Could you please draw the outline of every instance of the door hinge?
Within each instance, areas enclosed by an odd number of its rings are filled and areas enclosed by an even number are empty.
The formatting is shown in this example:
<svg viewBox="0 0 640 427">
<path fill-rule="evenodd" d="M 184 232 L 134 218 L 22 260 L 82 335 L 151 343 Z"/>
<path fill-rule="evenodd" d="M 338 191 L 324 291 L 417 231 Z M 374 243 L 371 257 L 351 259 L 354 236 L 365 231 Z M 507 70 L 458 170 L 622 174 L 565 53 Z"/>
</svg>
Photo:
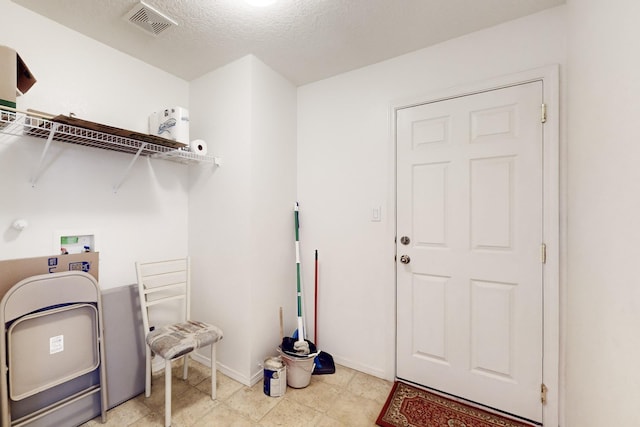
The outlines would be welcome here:
<svg viewBox="0 0 640 427">
<path fill-rule="evenodd" d="M 548 389 L 544 383 L 542 383 L 541 386 L 541 402 L 542 404 L 546 404 L 547 402 L 547 393 Z"/>
<path fill-rule="evenodd" d="M 547 117 L 547 107 L 545 103 L 541 104 L 541 123 L 546 123 Z"/>
<path fill-rule="evenodd" d="M 541 263 L 545 264 L 546 263 L 547 255 L 547 251 L 546 244 L 542 243 L 544 244 L 541 244 Z"/>
</svg>

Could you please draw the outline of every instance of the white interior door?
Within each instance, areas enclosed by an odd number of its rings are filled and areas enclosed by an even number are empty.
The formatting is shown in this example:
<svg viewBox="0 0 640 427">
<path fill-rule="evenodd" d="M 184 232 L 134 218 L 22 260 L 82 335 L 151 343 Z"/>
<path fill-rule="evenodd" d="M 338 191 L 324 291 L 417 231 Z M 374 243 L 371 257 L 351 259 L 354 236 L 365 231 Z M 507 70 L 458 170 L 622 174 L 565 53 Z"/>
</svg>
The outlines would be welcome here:
<svg viewBox="0 0 640 427">
<path fill-rule="evenodd" d="M 397 110 L 397 373 L 398 377 L 535 421 L 542 422 L 540 389 L 542 382 L 543 329 L 543 266 L 541 258 L 543 231 L 543 150 L 541 114 L 542 82 L 537 81 Z"/>
</svg>

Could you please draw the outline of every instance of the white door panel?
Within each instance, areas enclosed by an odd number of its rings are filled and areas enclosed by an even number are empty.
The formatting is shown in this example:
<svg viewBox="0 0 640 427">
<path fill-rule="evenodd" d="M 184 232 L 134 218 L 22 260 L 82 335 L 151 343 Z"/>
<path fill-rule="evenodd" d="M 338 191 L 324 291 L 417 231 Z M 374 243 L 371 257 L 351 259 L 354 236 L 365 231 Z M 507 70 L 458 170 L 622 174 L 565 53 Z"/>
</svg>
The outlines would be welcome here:
<svg viewBox="0 0 640 427">
<path fill-rule="evenodd" d="M 397 263 L 397 307 L 398 317 L 397 372 L 399 377 L 536 421 L 541 421 L 540 385 L 542 381 L 542 266 L 541 259 L 543 199 L 542 128 L 540 113 L 542 98 L 542 82 L 524 84 L 402 109 L 397 112 L 397 254 L 410 256 L 409 264 Z M 408 245 L 401 244 L 401 235 L 410 239 Z"/>
</svg>

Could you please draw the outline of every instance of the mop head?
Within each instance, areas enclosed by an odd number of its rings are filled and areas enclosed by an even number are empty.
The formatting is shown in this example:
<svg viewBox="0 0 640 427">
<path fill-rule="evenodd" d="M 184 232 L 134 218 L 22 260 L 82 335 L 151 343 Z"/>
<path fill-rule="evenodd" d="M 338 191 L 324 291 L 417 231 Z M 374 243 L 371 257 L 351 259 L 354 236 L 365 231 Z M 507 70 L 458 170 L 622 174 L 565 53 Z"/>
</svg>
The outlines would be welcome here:
<svg viewBox="0 0 640 427">
<path fill-rule="evenodd" d="M 301 357 L 305 357 L 309 355 L 317 352 L 316 346 L 312 342 L 308 340 L 300 341 L 295 338 L 289 337 L 284 337 L 281 346 L 282 351 L 287 354 L 293 356 Z"/>
<path fill-rule="evenodd" d="M 303 355 L 307 355 L 310 354 L 310 349 L 309 344 L 305 341 L 299 340 L 294 343 L 294 351 L 299 354 Z"/>
</svg>

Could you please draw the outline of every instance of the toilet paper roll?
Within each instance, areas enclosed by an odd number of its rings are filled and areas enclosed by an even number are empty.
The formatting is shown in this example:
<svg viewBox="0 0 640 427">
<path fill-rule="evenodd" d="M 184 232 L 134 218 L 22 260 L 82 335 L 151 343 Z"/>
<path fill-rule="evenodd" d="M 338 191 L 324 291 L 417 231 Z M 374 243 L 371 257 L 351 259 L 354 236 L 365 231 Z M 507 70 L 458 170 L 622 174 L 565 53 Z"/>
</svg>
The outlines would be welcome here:
<svg viewBox="0 0 640 427">
<path fill-rule="evenodd" d="M 190 144 L 190 151 L 202 155 L 206 155 L 207 153 L 207 145 L 205 141 L 199 139 L 192 141 Z"/>
</svg>

